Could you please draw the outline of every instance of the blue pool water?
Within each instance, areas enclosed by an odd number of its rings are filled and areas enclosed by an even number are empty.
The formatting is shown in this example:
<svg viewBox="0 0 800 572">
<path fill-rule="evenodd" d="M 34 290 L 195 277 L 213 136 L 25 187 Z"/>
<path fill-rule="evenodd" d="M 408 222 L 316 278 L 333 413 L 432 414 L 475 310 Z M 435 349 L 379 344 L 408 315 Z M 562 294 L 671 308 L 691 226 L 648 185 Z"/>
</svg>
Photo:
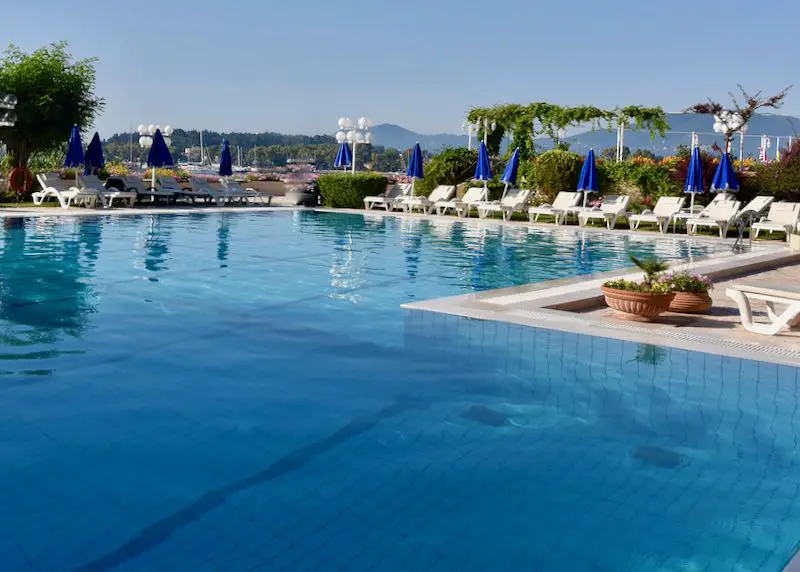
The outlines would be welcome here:
<svg viewBox="0 0 800 572">
<path fill-rule="evenodd" d="M 781 570 L 800 540 L 798 461 L 798 369 L 592 337 L 401 310 L 402 302 L 626 267 L 626 252 L 675 258 L 712 254 L 715 243 L 541 231 L 313 212 L 4 221 L 0 263 L 0 570 L 343 571 Z"/>
</svg>

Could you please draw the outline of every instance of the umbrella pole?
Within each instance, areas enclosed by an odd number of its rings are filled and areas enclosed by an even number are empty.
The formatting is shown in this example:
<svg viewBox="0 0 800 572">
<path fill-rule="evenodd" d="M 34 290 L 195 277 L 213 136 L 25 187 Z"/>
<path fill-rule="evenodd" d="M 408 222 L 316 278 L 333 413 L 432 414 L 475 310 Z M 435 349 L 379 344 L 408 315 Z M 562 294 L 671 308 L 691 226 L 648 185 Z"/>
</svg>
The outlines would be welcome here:
<svg viewBox="0 0 800 572">
<path fill-rule="evenodd" d="M 151 191 L 155 192 L 156 176 L 156 168 L 154 165 L 152 171 L 151 187 Z"/>
<path fill-rule="evenodd" d="M 505 198 L 508 188 L 509 184 L 510 183 L 506 182 L 504 188 L 504 190 L 501 197 L 501 201 Z"/>
<path fill-rule="evenodd" d="M 415 183 L 416 177 L 412 177 L 412 181 L 411 196 L 413 197 L 415 194 Z"/>
<path fill-rule="evenodd" d="M 695 193 L 693 192 L 689 194 L 691 194 L 690 203 L 690 213 L 694 214 L 693 213 L 694 209 L 694 205 Z"/>
</svg>

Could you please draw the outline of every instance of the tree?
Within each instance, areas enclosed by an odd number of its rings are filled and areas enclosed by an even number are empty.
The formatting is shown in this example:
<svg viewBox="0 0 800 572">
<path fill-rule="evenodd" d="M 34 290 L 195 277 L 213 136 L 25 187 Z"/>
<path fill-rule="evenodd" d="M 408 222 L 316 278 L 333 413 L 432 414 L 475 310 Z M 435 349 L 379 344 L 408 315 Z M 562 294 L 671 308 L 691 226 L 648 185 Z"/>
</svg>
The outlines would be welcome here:
<svg viewBox="0 0 800 572">
<path fill-rule="evenodd" d="M 95 57 L 74 61 L 65 41 L 38 49 L 29 54 L 11 45 L 0 60 L 0 91 L 16 94 L 18 101 L 16 109 L 17 120 L 15 126 L 0 128 L 0 138 L 6 145 L 14 167 L 26 167 L 30 156 L 36 152 L 53 150 L 62 146 L 68 138 L 71 127 L 77 124 L 82 130 L 90 127 L 104 107 L 104 99 L 95 96 Z"/>
<path fill-rule="evenodd" d="M 684 111 L 702 114 L 710 114 L 714 116 L 716 122 L 722 126 L 725 140 L 725 151 L 729 150 L 735 133 L 741 130 L 749 121 L 758 109 L 765 108 L 779 109 L 792 86 L 788 86 L 772 97 L 761 98 L 761 90 L 752 95 L 748 94 L 741 85 L 738 85 L 743 100 L 741 104 L 732 92 L 728 92 L 733 102 L 733 108 L 726 108 L 721 104 L 710 99 L 706 102 L 696 104 Z"/>
</svg>

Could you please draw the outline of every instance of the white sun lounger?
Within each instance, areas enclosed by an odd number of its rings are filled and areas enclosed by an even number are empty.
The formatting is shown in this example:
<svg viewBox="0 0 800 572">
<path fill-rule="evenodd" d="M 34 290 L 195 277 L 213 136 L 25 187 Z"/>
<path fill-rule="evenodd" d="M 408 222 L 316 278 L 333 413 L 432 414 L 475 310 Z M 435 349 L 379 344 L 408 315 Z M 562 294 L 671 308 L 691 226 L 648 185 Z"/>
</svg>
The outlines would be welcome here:
<svg viewBox="0 0 800 572">
<path fill-rule="evenodd" d="M 170 202 L 174 200 L 175 196 L 175 192 L 171 191 L 164 191 L 157 189 L 152 189 L 146 185 L 142 179 L 136 176 L 130 175 L 117 177 L 122 181 L 125 191 L 131 191 L 136 193 L 140 197 L 149 197 L 153 203 L 158 199 L 165 199 Z"/>
<path fill-rule="evenodd" d="M 581 227 L 585 226 L 588 221 L 596 219 L 605 220 L 608 229 L 614 229 L 617 219 L 621 216 L 626 216 L 626 211 L 630 198 L 628 195 L 609 195 L 603 197 L 601 205 L 599 209 L 585 210 L 578 212 L 578 220 Z"/>
<path fill-rule="evenodd" d="M 581 199 L 581 192 L 571 192 L 563 191 L 558 193 L 552 205 L 546 204 L 534 207 L 528 209 L 529 218 L 530 222 L 538 222 L 539 217 L 543 215 L 554 216 L 556 224 L 564 224 L 568 210 L 578 205 Z"/>
<path fill-rule="evenodd" d="M 763 335 L 775 335 L 784 328 L 795 328 L 800 327 L 800 286 L 789 284 L 774 285 L 766 284 L 737 284 L 726 289 L 726 295 L 737 303 L 740 313 L 742 325 L 746 330 Z M 769 323 L 758 323 L 753 321 L 751 304 L 753 300 L 765 301 Z M 784 310 L 778 314 L 775 308 L 776 304 L 785 306 Z"/>
<path fill-rule="evenodd" d="M 500 212 L 504 220 L 509 220 L 514 212 L 522 212 L 527 204 L 530 195 L 530 191 L 525 189 L 509 189 L 500 201 L 484 202 L 477 205 L 478 214 L 480 218 L 485 218 L 491 214 L 496 212 Z"/>
<path fill-rule="evenodd" d="M 466 192 L 461 199 L 452 199 L 448 201 L 440 201 L 434 204 L 438 215 L 446 214 L 449 210 L 453 210 L 460 218 L 468 217 L 471 210 L 476 204 L 486 201 L 488 197 L 488 189 L 484 187 L 471 187 Z"/>
<path fill-rule="evenodd" d="M 70 186 L 67 181 L 60 179 L 59 175 L 54 173 L 45 173 L 41 174 L 37 174 L 37 179 L 42 187 L 42 191 L 34 192 L 32 196 L 34 204 L 39 205 L 49 198 L 55 198 L 60 204 L 61 208 L 67 208 L 72 205 L 76 206 L 83 205 L 93 208 L 98 201 L 105 208 L 105 201 L 100 191 L 95 189 L 80 189 L 74 186 Z"/>
<path fill-rule="evenodd" d="M 741 204 L 739 201 L 724 201 L 711 208 L 704 209 L 700 216 L 686 220 L 687 234 L 695 234 L 698 226 L 713 228 L 718 228 L 720 237 L 724 239 L 730 226 L 738 217 Z"/>
<path fill-rule="evenodd" d="M 250 198 L 254 196 L 255 191 L 249 192 L 241 187 L 233 188 L 231 183 L 223 184 L 223 188 L 219 189 L 212 187 L 209 181 L 191 176 L 190 180 L 193 192 L 198 193 L 213 200 L 217 205 L 232 204 L 237 202 L 246 206 Z M 187 192 L 184 196 L 188 196 Z"/>
<path fill-rule="evenodd" d="M 363 199 L 366 211 L 381 206 L 387 211 L 392 210 L 396 208 L 400 208 L 400 198 L 408 196 L 411 191 L 412 187 L 411 183 L 394 184 L 387 192 L 379 196 L 368 196 Z"/>
<path fill-rule="evenodd" d="M 757 238 L 761 231 L 776 232 L 785 232 L 788 240 L 792 232 L 797 226 L 800 221 L 800 203 L 782 202 L 774 202 L 770 207 L 768 214 L 752 225 L 754 238 Z"/>
<path fill-rule="evenodd" d="M 137 195 L 135 191 L 120 191 L 116 189 L 107 189 L 101 180 L 95 175 L 78 175 L 79 183 L 82 189 L 99 190 L 105 200 L 108 207 L 113 207 L 114 200 L 118 199 L 129 207 L 133 207 L 136 201 Z"/>
<path fill-rule="evenodd" d="M 221 177 L 220 180 L 221 185 L 229 192 L 241 193 L 247 202 L 258 203 L 264 205 L 269 206 L 273 197 L 272 193 L 262 192 L 250 187 L 242 187 L 238 181 L 231 177 Z"/>
<path fill-rule="evenodd" d="M 428 197 L 420 196 L 414 196 L 404 197 L 400 199 L 400 204 L 405 212 L 409 213 L 413 212 L 415 208 L 419 208 L 424 214 L 430 214 L 433 210 L 437 202 L 450 200 L 455 193 L 456 187 L 452 185 L 438 185 L 431 193 Z"/>
<path fill-rule="evenodd" d="M 685 197 L 670 197 L 664 196 L 659 198 L 654 208 L 650 211 L 647 210 L 639 214 L 632 214 L 627 217 L 629 224 L 631 230 L 637 230 L 641 222 L 656 223 L 659 230 L 662 234 L 666 233 L 674 216 L 679 213 L 685 201 Z"/>
</svg>

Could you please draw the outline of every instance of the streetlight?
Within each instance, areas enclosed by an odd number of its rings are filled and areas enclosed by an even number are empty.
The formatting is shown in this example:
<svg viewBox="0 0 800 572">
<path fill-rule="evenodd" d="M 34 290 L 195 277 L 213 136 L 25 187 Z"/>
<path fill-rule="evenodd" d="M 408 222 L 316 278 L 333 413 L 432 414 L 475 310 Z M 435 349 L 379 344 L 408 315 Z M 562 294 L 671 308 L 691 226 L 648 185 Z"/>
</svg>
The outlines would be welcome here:
<svg viewBox="0 0 800 572">
<path fill-rule="evenodd" d="M 353 122 L 350 118 L 344 117 L 340 117 L 338 121 L 339 130 L 336 134 L 336 139 L 339 144 L 347 143 L 348 142 L 352 144 L 352 160 L 351 173 L 355 175 L 356 167 L 356 152 L 357 144 L 370 144 L 372 135 L 370 131 L 373 125 L 371 121 L 365 117 L 359 118 L 357 122 Z"/>
<path fill-rule="evenodd" d="M 473 135 L 477 135 L 479 128 L 477 124 L 464 121 L 461 127 L 463 133 L 468 133 L 468 150 L 472 150 L 472 141 Z"/>
<path fill-rule="evenodd" d="M 742 134 L 746 129 L 745 122 L 741 115 L 727 110 L 722 110 L 719 115 L 714 115 L 714 124 L 713 128 L 715 132 L 724 135 L 726 147 L 725 152 L 729 154 L 734 131 L 739 130 Z M 741 148 L 743 152 L 743 146 Z"/>
<path fill-rule="evenodd" d="M 14 111 L 17 105 L 18 101 L 17 97 L 14 95 L 0 92 L 0 127 L 14 127 L 17 117 Z"/>
<path fill-rule="evenodd" d="M 495 121 L 490 122 L 488 118 L 478 118 L 476 123 L 479 130 L 482 125 L 483 131 L 483 141 L 484 145 L 488 145 L 488 138 L 489 128 L 492 132 L 498 127 Z"/>
<path fill-rule="evenodd" d="M 168 148 L 171 146 L 171 141 L 170 137 L 173 132 L 173 128 L 169 125 L 167 125 L 162 129 L 157 125 L 152 124 L 148 125 L 140 124 L 137 130 L 140 136 L 139 139 L 139 143 L 143 150 L 151 147 L 153 142 L 153 137 L 158 130 L 161 130 L 165 142 Z M 153 172 L 151 184 L 151 188 L 155 189 L 156 182 L 155 167 L 153 167 Z"/>
<path fill-rule="evenodd" d="M 161 130 L 165 142 L 168 148 L 171 146 L 171 136 L 173 132 L 173 128 L 169 125 L 165 126 L 163 129 L 158 125 L 151 124 L 148 126 L 140 124 L 137 129 L 140 136 L 139 139 L 139 143 L 142 148 L 149 148 L 153 142 L 153 137 L 157 130 Z"/>
</svg>

